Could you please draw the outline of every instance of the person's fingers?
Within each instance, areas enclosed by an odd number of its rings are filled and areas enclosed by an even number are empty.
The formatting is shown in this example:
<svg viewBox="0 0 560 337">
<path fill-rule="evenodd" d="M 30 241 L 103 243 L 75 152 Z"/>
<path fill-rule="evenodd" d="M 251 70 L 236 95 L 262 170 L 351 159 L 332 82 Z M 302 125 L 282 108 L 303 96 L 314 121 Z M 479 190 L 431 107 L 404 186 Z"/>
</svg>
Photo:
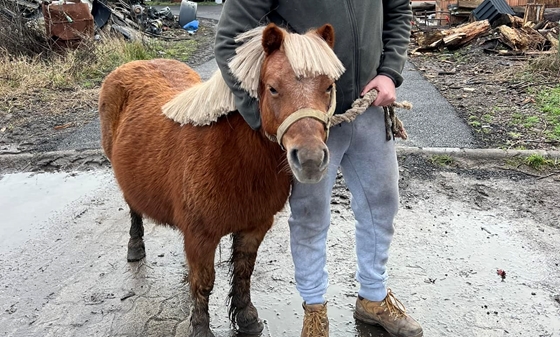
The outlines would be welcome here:
<svg viewBox="0 0 560 337">
<path fill-rule="evenodd" d="M 379 93 L 378 94 L 372 105 L 377 106 L 386 106 L 390 105 L 395 102 L 396 98 L 394 94 L 390 91 L 386 91 L 382 90 L 377 92 Z"/>
<path fill-rule="evenodd" d="M 370 91 L 376 87 L 376 85 L 375 81 L 370 81 L 364 88 L 361 94 L 361 96 L 363 96 Z"/>
</svg>

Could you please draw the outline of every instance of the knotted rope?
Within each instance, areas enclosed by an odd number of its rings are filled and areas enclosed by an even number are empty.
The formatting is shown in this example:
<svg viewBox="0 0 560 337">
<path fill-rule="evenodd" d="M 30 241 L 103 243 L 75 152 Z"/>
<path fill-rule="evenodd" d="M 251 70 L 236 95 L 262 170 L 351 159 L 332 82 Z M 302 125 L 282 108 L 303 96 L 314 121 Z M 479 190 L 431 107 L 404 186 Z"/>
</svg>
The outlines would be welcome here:
<svg viewBox="0 0 560 337">
<path fill-rule="evenodd" d="M 412 103 L 406 102 L 396 102 L 388 106 L 383 107 L 385 118 L 386 139 L 388 141 L 395 138 L 407 139 L 407 133 L 401 120 L 395 115 L 395 108 L 400 108 L 410 110 L 412 107 Z M 330 118 L 330 124 L 331 126 L 339 124 L 343 122 L 351 122 L 359 115 L 363 113 L 376 99 L 378 92 L 375 90 L 371 90 L 362 97 L 357 99 L 352 103 L 352 107 L 342 114 L 334 115 Z"/>
</svg>

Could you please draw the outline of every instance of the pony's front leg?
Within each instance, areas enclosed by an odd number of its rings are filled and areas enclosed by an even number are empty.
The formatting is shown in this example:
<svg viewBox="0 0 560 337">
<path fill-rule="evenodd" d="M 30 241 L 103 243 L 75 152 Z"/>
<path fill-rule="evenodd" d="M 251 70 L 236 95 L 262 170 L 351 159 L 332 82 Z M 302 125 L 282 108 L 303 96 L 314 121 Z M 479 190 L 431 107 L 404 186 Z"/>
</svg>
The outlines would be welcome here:
<svg viewBox="0 0 560 337">
<path fill-rule="evenodd" d="M 257 310 L 251 302 L 250 285 L 250 280 L 254 267 L 258 249 L 266 233 L 271 228 L 273 221 L 272 217 L 268 222 L 262 223 L 250 230 L 234 233 L 233 237 L 231 262 L 232 266 L 232 281 L 230 293 L 230 307 L 229 311 L 230 319 L 234 325 L 236 324 L 239 332 L 247 334 L 256 334 L 261 333 L 264 327 L 262 321 L 259 319 Z"/>
<path fill-rule="evenodd" d="M 210 329 L 209 322 L 209 297 L 213 288 L 215 279 L 214 258 L 216 248 L 219 242 L 219 238 L 211 238 L 201 235 L 194 235 L 188 232 L 184 234 L 184 247 L 189 266 L 188 281 L 190 286 L 191 296 L 193 303 L 192 313 L 190 318 L 191 326 L 189 337 L 215 337 Z"/>
</svg>

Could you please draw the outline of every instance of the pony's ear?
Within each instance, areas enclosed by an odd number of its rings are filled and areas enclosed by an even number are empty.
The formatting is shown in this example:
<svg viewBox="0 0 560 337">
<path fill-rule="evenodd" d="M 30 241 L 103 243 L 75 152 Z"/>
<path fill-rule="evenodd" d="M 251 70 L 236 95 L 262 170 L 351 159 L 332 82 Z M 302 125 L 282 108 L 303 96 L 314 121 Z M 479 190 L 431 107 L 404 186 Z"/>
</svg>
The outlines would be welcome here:
<svg viewBox="0 0 560 337">
<path fill-rule="evenodd" d="M 317 34 L 323 38 L 332 49 L 334 46 L 334 42 L 335 36 L 334 29 L 331 24 L 326 24 L 316 30 Z"/>
<path fill-rule="evenodd" d="M 269 55 L 280 48 L 283 42 L 284 36 L 282 30 L 273 23 L 271 23 L 263 30 L 262 40 L 262 44 L 265 54 Z"/>
</svg>

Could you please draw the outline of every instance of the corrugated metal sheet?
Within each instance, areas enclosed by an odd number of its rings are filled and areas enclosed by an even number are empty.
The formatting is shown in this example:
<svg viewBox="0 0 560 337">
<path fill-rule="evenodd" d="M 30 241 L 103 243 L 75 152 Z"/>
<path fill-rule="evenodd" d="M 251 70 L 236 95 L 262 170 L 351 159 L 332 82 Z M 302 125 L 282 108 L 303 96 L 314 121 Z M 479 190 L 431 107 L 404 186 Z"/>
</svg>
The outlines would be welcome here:
<svg viewBox="0 0 560 337">
<path fill-rule="evenodd" d="M 505 14 L 515 15 L 515 13 L 505 0 L 484 0 L 477 8 L 472 11 L 473 16 L 478 20 L 487 20 L 491 23 L 502 15 Z"/>
</svg>

